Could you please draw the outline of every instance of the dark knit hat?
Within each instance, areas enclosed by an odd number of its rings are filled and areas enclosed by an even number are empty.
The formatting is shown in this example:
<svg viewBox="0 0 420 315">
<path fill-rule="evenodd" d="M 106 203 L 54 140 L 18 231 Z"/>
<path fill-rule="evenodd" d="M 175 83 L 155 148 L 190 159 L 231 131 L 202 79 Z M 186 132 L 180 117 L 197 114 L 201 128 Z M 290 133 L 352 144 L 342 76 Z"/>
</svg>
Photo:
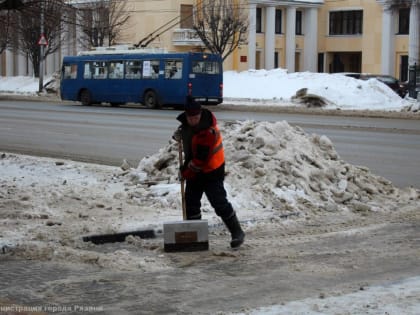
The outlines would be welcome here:
<svg viewBox="0 0 420 315">
<path fill-rule="evenodd" d="M 197 115 L 201 113 L 201 104 L 189 97 L 187 100 L 185 107 L 185 111 L 187 116 L 193 116 Z"/>
</svg>

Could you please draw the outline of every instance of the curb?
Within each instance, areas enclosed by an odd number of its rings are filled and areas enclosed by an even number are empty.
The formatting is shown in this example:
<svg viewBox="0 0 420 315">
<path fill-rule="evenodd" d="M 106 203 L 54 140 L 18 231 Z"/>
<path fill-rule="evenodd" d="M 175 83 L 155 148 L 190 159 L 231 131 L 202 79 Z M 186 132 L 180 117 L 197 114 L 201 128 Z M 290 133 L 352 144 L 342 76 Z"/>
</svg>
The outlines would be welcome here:
<svg viewBox="0 0 420 315">
<path fill-rule="evenodd" d="M 267 103 L 259 105 L 237 105 L 230 103 L 228 99 L 226 102 L 215 106 L 211 106 L 212 111 L 216 112 L 221 110 L 232 111 L 265 112 L 294 114 L 313 115 L 335 116 L 380 118 L 399 119 L 420 120 L 420 111 L 415 112 L 407 111 L 389 111 L 367 110 L 353 110 L 333 109 L 311 108 L 296 105 L 292 106 L 283 105 L 281 106 Z M 27 95 L 7 94 L 0 94 L 0 101 L 8 100 L 21 101 L 50 102 L 61 102 L 67 104 L 73 104 L 79 102 L 63 101 L 58 94 Z"/>
</svg>

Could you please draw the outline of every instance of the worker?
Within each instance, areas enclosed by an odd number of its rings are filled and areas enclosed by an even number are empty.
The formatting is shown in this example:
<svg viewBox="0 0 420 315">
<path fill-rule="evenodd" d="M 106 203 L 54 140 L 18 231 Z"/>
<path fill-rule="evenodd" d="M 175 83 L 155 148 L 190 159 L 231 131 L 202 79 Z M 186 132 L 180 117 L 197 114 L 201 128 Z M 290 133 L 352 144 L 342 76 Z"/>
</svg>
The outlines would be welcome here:
<svg viewBox="0 0 420 315">
<path fill-rule="evenodd" d="M 224 150 L 222 142 L 222 137 L 218 128 L 216 118 L 210 110 L 201 107 L 200 103 L 188 98 L 185 107 L 185 111 L 176 118 L 182 123 L 175 132 L 173 136 L 174 140 L 178 141 L 182 141 L 184 153 L 184 162 L 180 169 L 180 176 L 186 180 L 185 198 L 186 204 L 186 212 L 187 220 L 201 220 L 201 200 L 203 193 L 205 193 L 211 205 L 214 209 L 216 213 L 224 222 L 231 234 L 231 240 L 230 244 L 232 248 L 237 248 L 244 242 L 245 234 L 242 229 L 235 212 L 231 204 L 228 200 L 226 191 L 224 187 L 225 167 Z"/>
</svg>

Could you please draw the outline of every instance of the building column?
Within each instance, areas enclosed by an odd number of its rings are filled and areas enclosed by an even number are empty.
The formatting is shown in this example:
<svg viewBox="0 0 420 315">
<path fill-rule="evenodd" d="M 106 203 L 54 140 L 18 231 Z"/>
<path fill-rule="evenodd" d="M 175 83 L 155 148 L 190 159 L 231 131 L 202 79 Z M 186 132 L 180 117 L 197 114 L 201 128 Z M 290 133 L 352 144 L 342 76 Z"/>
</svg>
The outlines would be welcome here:
<svg viewBox="0 0 420 315">
<path fill-rule="evenodd" d="M 15 75 L 14 70 L 14 55 L 13 51 L 9 50 L 5 50 L 4 52 L 6 57 L 5 58 L 5 72 L 6 76 L 13 76 Z"/>
<path fill-rule="evenodd" d="M 18 60 L 17 64 L 18 66 L 17 75 L 22 76 L 26 76 L 28 75 L 27 66 L 27 57 L 26 57 L 19 53 L 17 56 L 17 60 Z"/>
<path fill-rule="evenodd" d="M 395 53 L 394 44 L 394 13 L 391 7 L 387 6 L 384 6 L 382 16 L 382 38 L 381 57 L 382 55 L 381 62 L 381 70 L 382 74 L 393 75 L 395 71 L 394 60 L 394 51 Z"/>
<path fill-rule="evenodd" d="M 412 1 L 410 11 L 409 34 L 409 44 L 408 55 L 409 65 L 414 65 L 415 63 L 420 64 L 420 46 L 420 41 L 419 30 L 420 26 L 419 17 L 420 19 L 419 12 L 419 6 L 417 1 Z"/>
<path fill-rule="evenodd" d="M 266 15 L 265 38 L 265 69 L 270 70 L 274 68 L 274 64 L 275 42 L 275 7 L 273 6 L 269 6 L 267 7 L 266 8 Z"/>
<path fill-rule="evenodd" d="M 317 72 L 317 63 L 318 41 L 317 43 L 318 35 L 318 28 L 317 30 L 318 22 L 318 12 L 317 8 L 310 8 L 305 11 L 305 17 L 304 52 L 304 68 L 306 71 Z"/>
<path fill-rule="evenodd" d="M 296 8 L 292 6 L 287 7 L 286 21 L 287 19 L 286 30 L 286 67 L 289 72 L 295 72 L 295 62 L 296 40 Z"/>
<path fill-rule="evenodd" d="M 249 22 L 248 43 L 248 69 L 255 69 L 256 65 L 256 4 L 249 4 Z"/>
</svg>

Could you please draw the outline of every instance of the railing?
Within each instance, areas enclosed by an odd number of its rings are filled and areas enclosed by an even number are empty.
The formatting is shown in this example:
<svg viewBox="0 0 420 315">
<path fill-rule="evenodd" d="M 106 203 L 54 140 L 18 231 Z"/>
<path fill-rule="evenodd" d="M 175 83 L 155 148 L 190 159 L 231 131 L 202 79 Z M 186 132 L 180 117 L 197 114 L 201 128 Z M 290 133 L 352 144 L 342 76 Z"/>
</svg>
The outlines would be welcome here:
<svg viewBox="0 0 420 315">
<path fill-rule="evenodd" d="M 172 41 L 173 45 L 178 46 L 204 46 L 203 42 L 201 40 L 194 29 L 177 29 L 173 31 Z"/>
<path fill-rule="evenodd" d="M 413 98 L 417 98 L 418 100 L 418 95 L 420 87 L 420 68 L 417 64 L 413 64 L 415 65 L 409 67 L 409 81 L 408 86 L 409 92 L 409 96 Z"/>
</svg>

